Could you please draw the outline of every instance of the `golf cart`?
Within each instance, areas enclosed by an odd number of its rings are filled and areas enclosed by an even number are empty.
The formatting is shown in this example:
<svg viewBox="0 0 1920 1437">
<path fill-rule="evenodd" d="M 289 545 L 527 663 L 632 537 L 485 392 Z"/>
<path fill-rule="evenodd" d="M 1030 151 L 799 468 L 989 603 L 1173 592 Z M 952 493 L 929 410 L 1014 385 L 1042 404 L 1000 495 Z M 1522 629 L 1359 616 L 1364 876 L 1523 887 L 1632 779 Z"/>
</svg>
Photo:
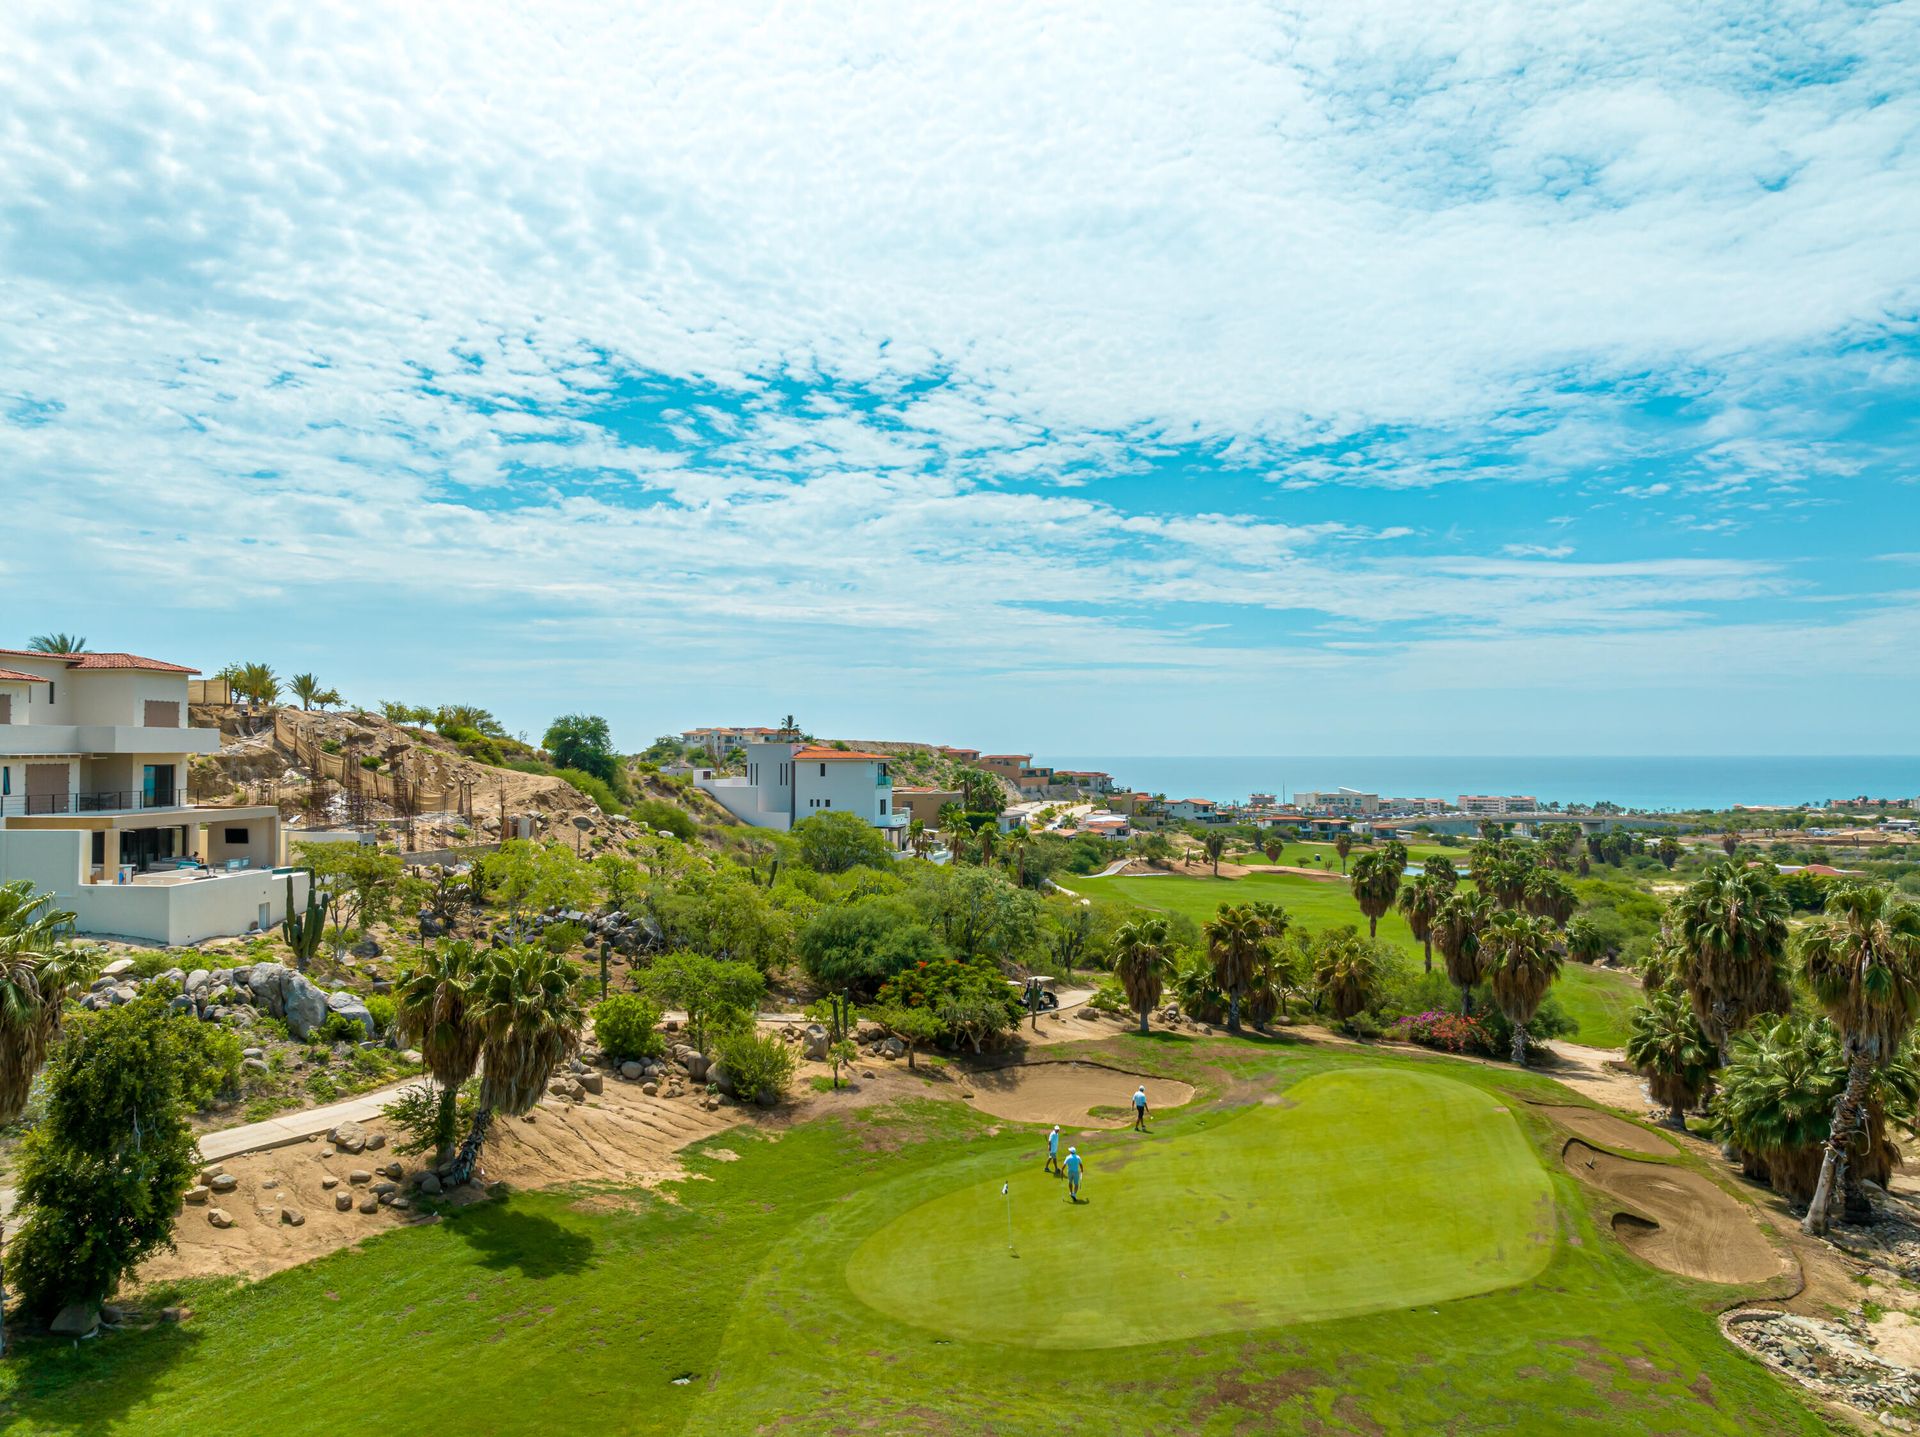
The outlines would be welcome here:
<svg viewBox="0 0 1920 1437">
<path fill-rule="evenodd" d="M 1010 980 L 1008 985 L 1020 990 L 1022 1006 L 1028 1011 L 1034 1013 L 1057 1010 L 1059 1006 L 1058 980 L 1050 976 L 1032 975 L 1022 982 Z"/>
</svg>

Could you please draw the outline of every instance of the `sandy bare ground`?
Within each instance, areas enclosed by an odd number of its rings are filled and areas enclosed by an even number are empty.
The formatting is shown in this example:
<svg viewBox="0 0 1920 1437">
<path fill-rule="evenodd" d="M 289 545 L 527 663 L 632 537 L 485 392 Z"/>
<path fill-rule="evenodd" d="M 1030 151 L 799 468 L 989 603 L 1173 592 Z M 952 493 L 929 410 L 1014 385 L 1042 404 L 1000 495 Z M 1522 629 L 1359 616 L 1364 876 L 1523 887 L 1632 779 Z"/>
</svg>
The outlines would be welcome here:
<svg viewBox="0 0 1920 1437">
<path fill-rule="evenodd" d="M 1608 1113 L 1570 1105 L 1533 1104 L 1534 1110 L 1546 1115 L 1563 1128 L 1595 1145 L 1621 1152 L 1659 1157 L 1671 1157 L 1677 1149 L 1662 1136 Z"/>
<path fill-rule="evenodd" d="M 1563 1161 L 1578 1178 L 1612 1197 L 1620 1204 L 1613 1217 L 1613 1232 L 1630 1251 L 1652 1265 L 1688 1277 L 1729 1284 L 1764 1282 L 1787 1269 L 1749 1208 L 1702 1175 L 1689 1169 L 1622 1158 L 1573 1137 L 1564 1146 Z"/>
<path fill-rule="evenodd" d="M 1129 1127 L 1132 1115 L 1096 1116 L 1090 1111 L 1097 1107 L 1127 1109 L 1136 1086 L 1145 1082 L 1151 1112 L 1179 1107 L 1191 1102 L 1196 1092 L 1191 1085 L 1080 1061 L 1026 1063 L 969 1073 L 975 1108 L 1014 1121 L 1105 1128 Z"/>
<path fill-rule="evenodd" d="M 185 1205 L 176 1228 L 175 1251 L 158 1256 L 141 1269 L 140 1282 L 223 1275 L 257 1278 L 304 1262 L 393 1227 L 430 1218 L 384 1205 L 363 1213 L 359 1203 L 375 1183 L 393 1181 L 384 1170 L 396 1161 L 402 1164 L 401 1189 L 410 1193 L 413 1176 L 428 1164 L 421 1158 L 400 1158 L 390 1146 L 356 1156 L 338 1153 L 323 1138 L 238 1157 L 214 1166 L 239 1180 L 235 1192 L 214 1195 L 206 1206 Z M 647 1098 L 638 1085 L 609 1081 L 603 1094 L 579 1105 L 549 1098 L 534 1111 L 533 1121 L 511 1120 L 499 1125 L 482 1162 L 485 1177 L 525 1189 L 593 1179 L 649 1185 L 680 1174 L 675 1154 L 686 1145 L 740 1122 L 742 1109 L 703 1110 L 694 1096 Z M 207 1214 L 216 1206 L 235 1219 L 232 1228 L 214 1228 Z M 350 1192 L 354 1204 L 345 1212 L 336 1211 L 336 1193 Z M 389 1125 L 377 1120 L 364 1125 L 369 1132 L 393 1134 Z M 285 1221 L 281 1211 L 291 1208 L 305 1220 L 297 1227 Z M 355 1173 L 370 1174 L 368 1183 L 355 1184 Z"/>
<path fill-rule="evenodd" d="M 1553 1078 L 1586 1098 L 1628 1113 L 1660 1115 L 1662 1111 L 1652 1104 L 1646 1093 L 1644 1081 L 1623 1066 L 1621 1053 L 1617 1050 L 1587 1047 L 1557 1038 L 1532 1050 L 1531 1057 L 1538 1071 Z"/>
</svg>

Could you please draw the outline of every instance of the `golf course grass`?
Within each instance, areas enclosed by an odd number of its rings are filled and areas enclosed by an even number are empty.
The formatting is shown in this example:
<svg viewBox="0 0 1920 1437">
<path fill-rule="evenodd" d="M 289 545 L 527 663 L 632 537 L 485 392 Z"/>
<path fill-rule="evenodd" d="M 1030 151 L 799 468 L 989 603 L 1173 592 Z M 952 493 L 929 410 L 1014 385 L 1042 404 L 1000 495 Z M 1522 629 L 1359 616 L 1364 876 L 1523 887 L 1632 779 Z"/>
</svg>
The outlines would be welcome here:
<svg viewBox="0 0 1920 1437">
<path fill-rule="evenodd" d="M 686 1152 L 687 1178 L 654 1191 L 613 1187 L 513 1194 L 253 1283 L 201 1282 L 176 1289 L 192 1319 L 79 1344 L 24 1337 L 0 1370 L 0 1428 L 11 1437 L 202 1437 L 211 1431 L 297 1437 L 396 1425 L 503 1436 L 580 1431 L 654 1434 L 1053 1434 L 1085 1427 L 1106 1437 L 1264 1432 L 1656 1433 L 1760 1437 L 1828 1431 L 1794 1392 L 1720 1336 L 1713 1313 L 1743 1292 L 1675 1279 L 1633 1258 L 1612 1235 L 1607 1210 L 1557 1162 L 1558 1139 L 1524 1100 L 1565 1101 L 1566 1092 L 1538 1075 L 1429 1057 L 1268 1040 L 1128 1035 L 1072 1046 L 1069 1054 L 1195 1083 L 1201 1100 L 1157 1118 L 1152 1135 L 1102 1134 L 1090 1141 L 1086 1206 L 1070 1211 L 1041 1171 L 1043 1128 L 997 1120 L 949 1099 L 856 1109 L 766 1133 L 731 1130 Z M 944 1213 L 907 1216 L 959 1193 L 968 1222 L 1006 1179 L 1053 1194 L 1016 1207 L 1016 1225 L 1050 1206 L 1081 1228 L 1022 1232 L 1020 1265 L 1069 1290 L 1141 1314 L 1165 1235 L 1127 1213 L 1124 1194 L 1156 1171 L 1195 1190 L 1161 1209 L 1165 1224 L 1192 1235 L 1217 1225 L 1213 1262 L 1264 1307 L 1244 1311 L 1224 1288 L 1207 1332 L 1127 1346 L 1049 1347 L 1007 1325 L 1025 1320 L 950 1257 L 960 1230 L 913 1233 Z M 1222 1203 L 1230 1165 L 1202 1154 L 1228 1139 L 1279 1154 L 1280 1168 L 1256 1196 L 1288 1216 Z M 1401 1290 L 1397 1305 L 1310 1321 L 1308 1286 L 1344 1282 L 1350 1303 Z M 1443 1254 L 1481 1264 L 1468 1296 L 1414 1296 L 1446 1280 Z M 1466 1140 L 1480 1181 L 1443 1193 L 1451 1145 Z M 1517 1256 L 1487 1245 L 1475 1204 L 1506 1215 Z M 1322 1108 L 1317 1156 L 1288 1123 Z M 980 1261 L 1004 1264 L 1004 1229 Z M 1222 1257 L 1238 1239 L 1246 1258 L 1229 1273 Z M 1375 1245 L 1417 1272 L 1400 1277 Z M 1543 1183 L 1553 1199 L 1542 1242 Z"/>
<path fill-rule="evenodd" d="M 1434 1074 L 1356 1067 L 1309 1077 L 1279 1101 L 1232 1112 L 1169 1140 L 1128 1132 L 1080 1149 L 1088 1164 L 1079 1205 L 1066 1202 L 1065 1183 L 1029 1166 L 1011 1176 L 1006 1197 L 992 1178 L 953 1190 L 897 1217 L 857 1248 L 848 1267 L 853 1289 L 884 1314 L 954 1337 L 1044 1348 L 1105 1348 L 1314 1320 L 1465 1297 L 1521 1282 L 1544 1267 L 1553 1253 L 1553 1202 L 1549 1180 L 1508 1109 L 1484 1092 Z M 1138 1254 L 1127 1282 L 1116 1285 L 1107 1260 L 1117 1251 Z M 923 1302 L 928 1289 L 944 1295 L 937 1309 Z M 1350 1141 L 1356 1128 L 1370 1134 L 1364 1146 Z"/>
<path fill-rule="evenodd" d="M 1365 932 L 1366 921 L 1345 884 L 1289 874 L 1255 873 L 1238 879 L 1168 874 L 1150 876 L 1078 877 L 1065 880 L 1069 888 L 1092 901 L 1184 914 L 1200 924 L 1212 919 L 1222 903 L 1259 902 L 1277 903 L 1309 933 L 1349 925 Z M 1554 989 L 1563 1008 L 1579 1025 L 1574 1040 L 1593 1047 L 1618 1048 L 1626 1041 L 1630 1013 L 1641 995 L 1636 981 L 1627 973 L 1567 963 Z M 1381 916 L 1377 938 L 1419 959 L 1425 953 L 1397 909 Z"/>
</svg>

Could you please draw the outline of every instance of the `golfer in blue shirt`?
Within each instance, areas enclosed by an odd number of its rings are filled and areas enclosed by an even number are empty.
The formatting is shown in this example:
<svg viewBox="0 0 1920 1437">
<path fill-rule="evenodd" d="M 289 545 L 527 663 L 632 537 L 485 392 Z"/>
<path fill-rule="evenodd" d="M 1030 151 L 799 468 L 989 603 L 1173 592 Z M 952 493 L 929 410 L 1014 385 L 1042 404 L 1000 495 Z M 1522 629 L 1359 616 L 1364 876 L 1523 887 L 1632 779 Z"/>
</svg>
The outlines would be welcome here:
<svg viewBox="0 0 1920 1437">
<path fill-rule="evenodd" d="M 1076 1148 L 1070 1146 L 1064 1167 L 1069 1186 L 1069 1202 L 1077 1203 L 1083 1164 Z"/>
<path fill-rule="evenodd" d="M 1132 1100 L 1136 1116 L 1134 1128 L 1139 1131 L 1145 1131 L 1148 1105 L 1146 1090 L 1143 1083 L 1137 1088 Z"/>
<path fill-rule="evenodd" d="M 1061 1172 L 1059 1161 L 1059 1150 L 1060 1128 L 1055 1125 L 1049 1135 L 1047 1141 L 1048 1158 L 1044 1170 L 1057 1175 Z"/>
</svg>

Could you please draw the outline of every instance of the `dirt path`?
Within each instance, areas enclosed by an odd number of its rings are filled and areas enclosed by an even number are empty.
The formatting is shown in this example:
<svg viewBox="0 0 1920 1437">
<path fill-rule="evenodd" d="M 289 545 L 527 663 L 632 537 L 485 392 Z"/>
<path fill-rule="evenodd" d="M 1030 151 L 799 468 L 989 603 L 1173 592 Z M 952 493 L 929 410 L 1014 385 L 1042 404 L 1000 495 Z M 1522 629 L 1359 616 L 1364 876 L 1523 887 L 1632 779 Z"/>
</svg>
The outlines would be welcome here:
<svg viewBox="0 0 1920 1437">
<path fill-rule="evenodd" d="M 1621 1118 L 1591 1109 L 1569 1105 L 1533 1104 L 1534 1109 L 1574 1134 L 1596 1144 L 1616 1151 L 1658 1157 L 1671 1157 L 1678 1149 L 1661 1135 L 1647 1130 Z"/>
</svg>

